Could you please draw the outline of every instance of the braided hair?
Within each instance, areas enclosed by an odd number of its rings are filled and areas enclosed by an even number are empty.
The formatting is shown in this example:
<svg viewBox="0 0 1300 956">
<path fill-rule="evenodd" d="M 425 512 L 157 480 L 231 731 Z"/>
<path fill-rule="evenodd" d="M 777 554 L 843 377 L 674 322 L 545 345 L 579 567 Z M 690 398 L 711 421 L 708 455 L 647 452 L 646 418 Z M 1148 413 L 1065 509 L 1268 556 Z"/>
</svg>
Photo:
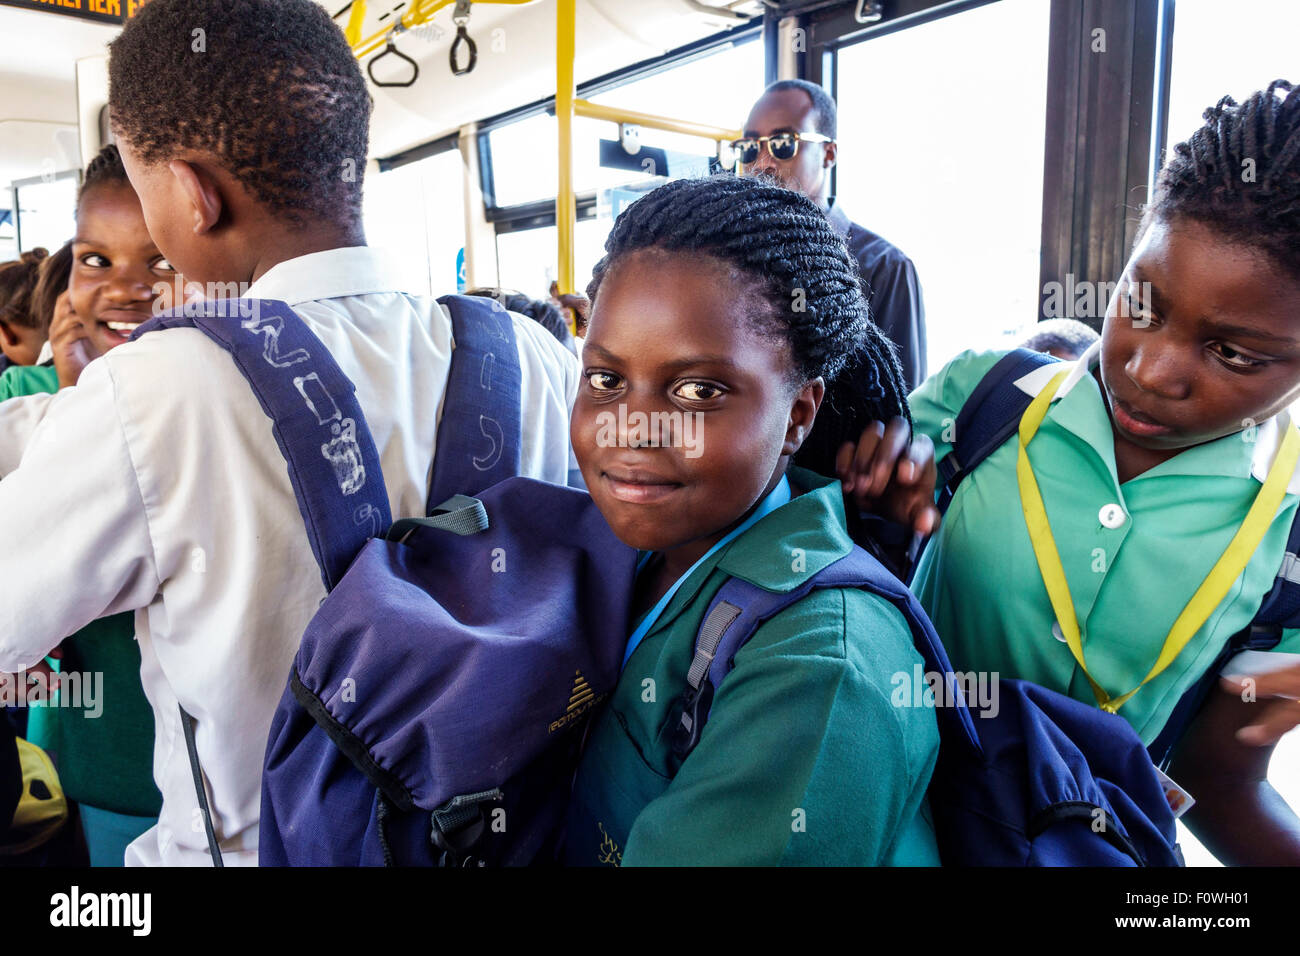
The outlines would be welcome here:
<svg viewBox="0 0 1300 956">
<path fill-rule="evenodd" d="M 739 178 L 725 174 L 706 178 L 678 180 L 657 188 L 630 206 L 619 217 L 605 245 L 606 254 L 596 266 L 587 293 L 595 309 L 601 284 L 621 259 L 635 252 L 651 249 L 707 256 L 733 269 L 742 281 L 749 280 L 758 305 L 751 318 L 782 335 L 792 351 L 796 385 L 820 376 L 829 383 L 851 366 L 863 422 L 908 415 L 904 378 L 891 344 L 871 321 L 860 287 L 856 263 L 818 206 L 801 194 L 759 178 Z"/>
<path fill-rule="evenodd" d="M 1185 142 L 1177 144 L 1159 176 L 1153 199 L 1146 212 L 1144 226 L 1155 216 L 1167 221 L 1180 216 L 1202 223 L 1226 239 L 1262 251 L 1288 274 L 1300 279 L 1300 90 L 1285 80 L 1276 80 L 1265 90 L 1254 93 L 1240 105 L 1227 95 L 1203 114 L 1206 123 Z"/>
<path fill-rule="evenodd" d="M 106 146 L 94 157 L 86 168 L 78 194 L 79 203 L 90 189 L 103 185 L 124 185 L 130 187 L 130 183 L 117 146 L 111 144 Z"/>
</svg>

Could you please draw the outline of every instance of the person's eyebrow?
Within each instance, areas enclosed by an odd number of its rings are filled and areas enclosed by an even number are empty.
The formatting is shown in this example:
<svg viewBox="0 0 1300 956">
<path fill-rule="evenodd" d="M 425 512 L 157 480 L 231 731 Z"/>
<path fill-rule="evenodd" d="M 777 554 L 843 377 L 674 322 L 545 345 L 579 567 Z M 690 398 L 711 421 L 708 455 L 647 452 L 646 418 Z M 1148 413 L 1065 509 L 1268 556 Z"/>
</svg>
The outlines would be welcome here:
<svg viewBox="0 0 1300 956">
<path fill-rule="evenodd" d="M 738 366 L 729 356 L 719 356 L 701 355 L 679 359 L 664 364 L 664 369 L 679 370 L 699 366 L 719 366 L 734 370 Z"/>
<path fill-rule="evenodd" d="M 583 354 L 597 353 L 606 360 L 615 363 L 622 361 L 618 356 L 597 344 L 588 343 L 583 346 Z"/>
<path fill-rule="evenodd" d="M 1275 334 L 1253 327 L 1221 322 L 1211 315 L 1203 314 L 1200 318 L 1202 322 L 1207 323 L 1212 331 L 1218 336 L 1247 338 L 1278 345 L 1288 349 L 1300 351 L 1300 340 L 1293 336 Z M 1149 290 L 1152 304 L 1158 312 L 1164 312 L 1168 301 L 1156 284 L 1148 279 L 1141 279 L 1141 269 L 1135 269 L 1134 274 L 1139 283 Z"/>
<path fill-rule="evenodd" d="M 673 360 L 665 363 L 660 368 L 666 371 L 679 371 L 683 369 L 699 366 L 719 366 L 731 369 L 737 368 L 736 364 L 729 356 L 712 355 L 696 355 Z M 583 349 L 584 357 L 590 354 L 613 364 L 618 364 L 622 361 L 620 357 L 597 344 L 586 344 Z"/>
<path fill-rule="evenodd" d="M 1204 319 L 1216 335 L 1227 337 L 1236 337 L 1253 339 L 1267 342 L 1282 346 L 1292 350 L 1300 351 L 1300 340 L 1292 336 L 1280 335 L 1268 332 L 1253 327 L 1219 323 L 1209 316 L 1205 316 Z"/>
</svg>

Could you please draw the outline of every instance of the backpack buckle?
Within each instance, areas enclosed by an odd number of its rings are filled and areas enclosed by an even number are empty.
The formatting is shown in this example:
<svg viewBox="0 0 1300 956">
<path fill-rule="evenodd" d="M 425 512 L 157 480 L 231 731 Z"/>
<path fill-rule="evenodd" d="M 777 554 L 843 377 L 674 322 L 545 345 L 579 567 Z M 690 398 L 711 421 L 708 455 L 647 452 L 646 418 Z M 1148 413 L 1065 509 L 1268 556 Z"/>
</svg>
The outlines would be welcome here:
<svg viewBox="0 0 1300 956">
<path fill-rule="evenodd" d="M 684 760 L 698 743 L 714 697 L 714 688 L 711 682 L 705 679 L 697 690 L 688 690 L 683 698 L 682 711 L 678 725 L 673 734 L 672 751 L 678 760 Z"/>
<path fill-rule="evenodd" d="M 485 866 L 487 861 L 470 856 L 470 852 L 487 831 L 487 821 L 484 811 L 485 804 L 503 800 L 503 793 L 499 788 L 483 792 L 455 797 L 431 813 L 431 841 L 442 853 L 439 859 L 439 866 L 450 867 Z"/>
</svg>

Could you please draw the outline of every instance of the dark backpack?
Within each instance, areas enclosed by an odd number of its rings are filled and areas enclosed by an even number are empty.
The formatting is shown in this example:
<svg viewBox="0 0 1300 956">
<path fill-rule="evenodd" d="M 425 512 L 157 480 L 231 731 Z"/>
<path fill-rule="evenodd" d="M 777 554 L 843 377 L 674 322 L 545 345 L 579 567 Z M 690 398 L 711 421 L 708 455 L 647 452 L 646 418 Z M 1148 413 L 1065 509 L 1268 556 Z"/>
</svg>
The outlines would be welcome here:
<svg viewBox="0 0 1300 956">
<path fill-rule="evenodd" d="M 263 777 L 259 857 L 264 865 L 303 865 L 524 863 L 548 859 L 557 836 L 582 731 L 596 705 L 617 681 L 635 553 L 616 540 L 583 492 L 514 477 L 519 469 L 521 371 L 511 318 L 493 300 L 452 296 L 440 300 L 451 312 L 455 344 L 429 493 L 430 517 L 392 521 L 377 452 L 350 382 L 306 324 L 285 303 L 239 300 L 193 306 L 143 325 L 136 335 L 158 328 L 195 327 L 229 352 L 273 424 L 327 595 L 302 640 L 269 734 Z M 198 800 L 215 865 L 220 861 L 188 715 L 182 713 Z M 478 501 L 456 497 L 494 486 Z"/>
<path fill-rule="evenodd" d="M 938 465 L 940 486 L 939 509 L 945 513 L 961 481 L 1018 430 L 1019 420 L 1033 399 L 1014 384 L 1021 377 L 1042 366 L 1059 362 L 1053 356 L 1018 348 L 1007 354 L 990 369 L 963 405 L 954 425 L 954 448 Z M 1219 673 L 1232 657 L 1245 650 L 1265 651 L 1279 645 L 1283 628 L 1300 628 L 1300 571 L 1295 570 L 1300 552 L 1300 512 L 1291 526 L 1283 562 L 1271 590 L 1265 597 L 1250 626 L 1231 636 L 1200 680 L 1186 691 L 1149 750 L 1153 759 L 1162 769 L 1168 766 L 1176 744 L 1216 684 Z"/>
<path fill-rule="evenodd" d="M 911 699 L 935 710 L 940 735 L 940 752 L 928 792 L 941 859 L 945 865 L 1040 866 L 1182 866 L 1176 839 L 1175 821 L 1145 748 L 1126 720 L 1026 681 L 997 681 L 997 713 L 974 716 L 938 636 L 913 594 L 872 556 L 857 547 L 789 593 L 771 593 L 736 577 L 728 580 L 713 599 L 700 628 L 673 744 L 678 759 L 686 759 L 705 728 L 715 690 L 733 667 L 735 654 L 763 623 L 816 588 L 857 587 L 890 601 L 904 616 L 924 665 L 927 691 L 914 687 Z"/>
</svg>

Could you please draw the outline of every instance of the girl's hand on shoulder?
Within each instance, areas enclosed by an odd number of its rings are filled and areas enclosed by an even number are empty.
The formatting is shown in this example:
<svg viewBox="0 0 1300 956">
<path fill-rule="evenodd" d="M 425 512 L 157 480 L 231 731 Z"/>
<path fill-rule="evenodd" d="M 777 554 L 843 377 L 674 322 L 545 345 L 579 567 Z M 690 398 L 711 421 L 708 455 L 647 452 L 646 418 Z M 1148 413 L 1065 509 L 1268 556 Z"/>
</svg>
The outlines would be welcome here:
<svg viewBox="0 0 1300 956">
<path fill-rule="evenodd" d="M 60 389 L 76 385 L 85 367 L 99 355 L 91 342 L 86 327 L 71 306 L 69 293 L 65 291 L 57 298 L 49 333 Z"/>
<path fill-rule="evenodd" d="M 856 445 L 846 441 L 836 457 L 836 471 L 847 499 L 861 511 L 871 512 L 912 529 L 916 534 L 929 535 L 939 526 L 940 514 L 934 503 L 937 470 L 933 444 L 926 435 L 912 436 L 907 420 L 896 416 L 887 425 L 878 421 L 866 426 Z"/>
<path fill-rule="evenodd" d="M 1255 701 L 1260 704 L 1258 716 L 1236 732 L 1236 739 L 1245 745 L 1261 747 L 1274 744 L 1285 734 L 1300 724 L 1300 664 L 1267 673 L 1248 677 L 1233 676 L 1221 678 L 1220 684 L 1225 691 L 1241 696 L 1243 701 Z"/>
</svg>

